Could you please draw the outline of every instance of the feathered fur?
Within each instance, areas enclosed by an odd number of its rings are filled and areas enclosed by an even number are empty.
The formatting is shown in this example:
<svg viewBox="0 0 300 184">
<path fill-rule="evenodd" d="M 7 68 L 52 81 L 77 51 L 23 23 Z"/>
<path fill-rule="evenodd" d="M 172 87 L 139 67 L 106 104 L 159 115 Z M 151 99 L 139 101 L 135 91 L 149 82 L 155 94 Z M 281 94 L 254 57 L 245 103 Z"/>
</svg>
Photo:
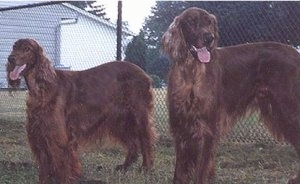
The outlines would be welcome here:
<svg viewBox="0 0 300 184">
<path fill-rule="evenodd" d="M 213 15 L 202 9 L 196 8 L 189 8 L 176 17 L 162 38 L 162 49 L 169 57 L 172 62 L 168 85 L 168 101 L 170 129 L 174 138 L 176 155 L 176 163 L 173 183 L 182 184 L 193 182 L 199 184 L 207 184 L 214 177 L 214 162 L 215 148 L 221 136 L 240 118 L 250 110 L 259 110 L 263 120 L 274 137 L 278 139 L 284 139 L 293 145 L 300 157 L 300 55 L 296 50 L 289 46 L 273 42 L 253 43 L 220 48 L 216 47 L 218 39 L 217 21 Z M 289 184 L 300 184 L 300 172 L 297 176 L 293 179 L 289 180 Z"/>
<path fill-rule="evenodd" d="M 69 71 L 55 70 L 48 58 L 44 55 L 42 47 L 35 41 L 31 39 L 19 39 L 14 45 L 7 64 L 7 75 L 9 84 L 16 89 L 20 83 L 20 77 L 24 76 L 28 88 L 27 111 L 27 134 L 31 149 L 37 161 L 39 170 L 39 183 L 44 184 L 52 183 L 69 184 L 76 183 L 81 174 L 81 168 L 78 156 L 78 147 L 87 143 L 100 141 L 107 137 L 111 138 L 122 145 L 127 151 L 125 162 L 121 165 L 117 166 L 116 170 L 126 170 L 137 158 L 140 150 L 143 157 L 142 168 L 149 169 L 153 162 L 152 147 L 155 137 L 155 132 L 152 121 L 153 102 L 151 80 L 140 68 L 127 62 L 113 62 L 83 71 Z"/>
</svg>

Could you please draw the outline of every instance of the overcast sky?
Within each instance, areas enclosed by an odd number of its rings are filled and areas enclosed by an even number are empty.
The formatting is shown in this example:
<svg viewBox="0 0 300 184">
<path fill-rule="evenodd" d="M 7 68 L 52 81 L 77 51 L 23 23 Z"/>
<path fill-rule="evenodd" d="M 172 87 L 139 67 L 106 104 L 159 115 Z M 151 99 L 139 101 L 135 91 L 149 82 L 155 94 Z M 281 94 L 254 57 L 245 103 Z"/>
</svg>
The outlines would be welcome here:
<svg viewBox="0 0 300 184">
<path fill-rule="evenodd" d="M 146 17 L 150 15 L 151 9 L 151 7 L 155 5 L 155 0 L 123 0 L 122 3 L 123 6 L 122 11 L 122 17 L 123 21 L 127 21 L 129 25 L 129 29 L 135 33 L 137 34 L 142 27 L 142 23 L 143 24 Z M 116 23 L 117 17 L 117 7 L 118 1 L 116 0 L 99 0 L 99 4 L 103 4 L 105 7 L 105 12 L 107 13 L 107 17 L 114 23 Z"/>
</svg>

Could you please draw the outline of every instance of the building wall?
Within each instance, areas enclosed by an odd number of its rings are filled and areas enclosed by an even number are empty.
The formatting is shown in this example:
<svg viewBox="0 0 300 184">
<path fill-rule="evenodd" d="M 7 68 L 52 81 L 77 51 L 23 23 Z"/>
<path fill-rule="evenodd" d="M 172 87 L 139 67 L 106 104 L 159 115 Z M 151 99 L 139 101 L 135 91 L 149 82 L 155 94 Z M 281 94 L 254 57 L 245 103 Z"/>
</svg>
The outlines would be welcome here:
<svg viewBox="0 0 300 184">
<path fill-rule="evenodd" d="M 68 16 L 74 12 L 66 10 L 60 5 L 53 5 L 49 6 L 44 6 L 29 8 L 5 11 L 0 13 L 0 45 L 1 43 L 0 57 L 1 59 L 8 55 L 14 42 L 21 38 L 32 38 L 37 40 L 44 48 L 51 60 L 54 61 L 55 59 L 56 33 L 57 27 L 60 22 L 61 18 Z"/>
<path fill-rule="evenodd" d="M 104 26 L 91 19 L 84 16 L 79 16 L 76 22 L 69 23 L 61 25 L 60 33 L 60 59 L 62 64 L 66 66 L 70 66 L 70 70 L 83 70 L 89 68 L 111 61 L 115 60 L 116 56 L 116 30 L 111 27 Z"/>
<path fill-rule="evenodd" d="M 7 87 L 5 69 L 5 65 L 9 54 L 12 48 L 13 43 L 17 40 L 21 38 L 32 38 L 38 41 L 43 47 L 46 54 L 52 62 L 57 62 L 56 58 L 56 54 L 57 36 L 56 37 L 57 26 L 60 22 L 61 18 L 74 12 L 67 10 L 60 5 L 50 5 L 48 6 L 42 6 L 30 8 L 19 9 L 0 12 L 0 87 Z"/>
<path fill-rule="evenodd" d="M 56 67 L 60 67 L 64 65 L 68 68 L 74 70 L 81 70 L 95 66 L 115 59 L 116 53 L 116 29 L 110 25 L 108 26 L 102 22 L 92 17 L 85 12 L 84 13 L 80 13 L 76 10 L 62 4 L 53 4 L 55 5 L 40 6 L 6 11 L 0 12 L 0 88 L 7 87 L 5 65 L 13 44 L 17 40 L 21 38 L 32 38 L 38 41 L 42 46 L 46 54 Z M 71 23 L 75 19 L 76 19 L 75 23 Z M 68 20 L 71 22 L 67 24 Z"/>
</svg>

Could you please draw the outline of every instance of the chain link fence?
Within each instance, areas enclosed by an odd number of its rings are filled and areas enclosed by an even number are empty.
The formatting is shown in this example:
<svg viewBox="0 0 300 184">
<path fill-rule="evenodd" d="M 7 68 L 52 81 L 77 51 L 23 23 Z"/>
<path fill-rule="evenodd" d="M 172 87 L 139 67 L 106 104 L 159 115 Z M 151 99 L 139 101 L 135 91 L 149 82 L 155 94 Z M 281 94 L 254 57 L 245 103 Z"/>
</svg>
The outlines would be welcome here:
<svg viewBox="0 0 300 184">
<path fill-rule="evenodd" d="M 254 143 L 273 144 L 278 143 L 273 139 L 271 135 L 263 124 L 260 120 L 260 115 L 257 111 L 251 113 L 245 117 L 239 120 L 228 134 L 222 141 L 227 142 L 227 141 L 231 142 L 244 143 Z M 168 120 L 168 112 L 166 102 L 166 93 L 167 95 L 166 89 L 154 89 L 155 99 L 155 107 L 154 116 L 157 130 L 161 141 L 165 142 L 166 141 L 170 140 L 171 136 L 169 131 Z"/>
<path fill-rule="evenodd" d="M 31 37 L 37 39 L 44 47 L 46 52 L 49 56 L 55 66 L 62 68 L 72 69 L 73 64 L 80 67 L 82 64 L 90 61 L 95 61 L 93 54 L 99 56 L 93 52 L 84 54 L 84 50 L 92 48 L 98 52 L 105 52 L 106 56 L 102 60 L 114 60 L 115 54 L 116 36 L 115 38 L 116 27 L 111 23 L 101 20 L 97 17 L 89 14 L 69 4 L 59 3 L 61 4 L 53 4 L 0 11 L 0 38 L 1 42 L 0 59 L 0 84 L 6 84 L 6 78 L 5 67 L 6 59 L 11 49 L 12 45 L 17 39 L 25 37 Z M 218 17 L 220 12 L 211 11 L 219 18 L 220 32 L 221 37 L 220 44 L 222 46 L 247 42 L 252 38 L 251 41 L 263 41 L 268 40 L 279 41 L 296 46 L 296 43 L 300 43 L 300 33 L 294 31 L 299 29 L 294 26 L 300 24 L 299 19 L 294 17 L 300 10 L 295 8 L 300 6 L 290 6 L 282 5 L 279 12 L 277 7 L 272 12 L 265 17 L 263 23 L 252 19 L 259 14 L 263 16 L 266 11 L 265 7 L 257 6 L 251 10 L 244 10 L 243 19 L 239 19 L 239 22 L 235 22 L 234 17 Z M 259 112 L 255 112 L 239 121 L 224 141 L 239 142 L 275 143 L 260 121 Z M 0 92 L 0 121 L 5 122 L 18 121 L 22 123 L 26 120 L 25 107 L 26 91 L 19 91 L 10 96 L 6 89 L 4 89 L 6 85 L 2 85 L 2 89 Z M 155 104 L 154 115 L 156 127 L 161 141 L 166 140 L 171 140 L 168 124 L 168 112 L 166 104 L 166 88 L 154 88 Z M 289 20 L 296 21 L 285 27 L 281 26 L 284 17 L 287 14 L 282 12 L 289 12 Z M 134 34 L 126 31 L 126 36 L 123 42 L 125 46 L 131 40 L 127 40 Z M 236 28 L 231 27 L 227 27 L 228 21 L 233 21 Z M 92 66 L 100 65 L 103 62 L 101 61 L 87 65 Z M 71 31 L 73 37 L 68 37 L 68 31 Z M 50 23 L 41 23 L 46 20 L 51 19 Z M 72 49 L 74 45 L 81 48 L 81 49 Z M 283 37 L 279 37 L 276 33 L 280 32 Z M 243 10 L 231 10 L 241 13 Z M 105 37 L 97 37 L 97 34 L 101 34 Z M 289 35 L 295 35 L 291 40 Z M 262 24 L 270 26 L 265 26 L 261 29 Z M 77 51 L 82 50 L 81 54 Z M 69 61 L 64 63 L 65 59 Z"/>
</svg>

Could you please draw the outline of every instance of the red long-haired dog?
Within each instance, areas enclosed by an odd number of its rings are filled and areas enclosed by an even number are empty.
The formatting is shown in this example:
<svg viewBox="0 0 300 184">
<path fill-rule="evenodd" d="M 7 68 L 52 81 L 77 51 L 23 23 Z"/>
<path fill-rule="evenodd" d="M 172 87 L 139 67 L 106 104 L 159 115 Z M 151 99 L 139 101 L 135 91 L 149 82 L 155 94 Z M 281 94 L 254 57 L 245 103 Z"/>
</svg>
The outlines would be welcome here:
<svg viewBox="0 0 300 184">
<path fill-rule="evenodd" d="M 8 59 L 7 68 L 8 82 L 13 87 L 18 87 L 20 83 L 20 76 L 24 77 L 28 88 L 27 111 L 27 124 L 26 128 L 31 149 L 37 161 L 39 170 L 39 183 L 43 184 L 50 183 L 71 184 L 75 183 L 81 175 L 80 164 L 77 151 L 79 145 L 96 141 L 108 136 L 125 147 L 127 151 L 125 162 L 121 165 L 117 166 L 117 170 L 126 170 L 137 158 L 140 150 L 144 159 L 142 165 L 146 170 L 150 168 L 153 162 L 152 147 L 155 135 L 152 119 L 153 102 L 151 80 L 140 68 L 127 62 L 113 62 L 83 71 L 67 71 L 55 70 L 45 55 L 41 46 L 35 41 L 31 39 L 21 39 L 14 43 L 13 49 Z"/>
<path fill-rule="evenodd" d="M 214 162 L 215 148 L 222 134 L 250 109 L 259 110 L 266 125 L 274 137 L 278 139 L 284 139 L 293 145 L 300 157 L 300 55 L 296 50 L 289 46 L 273 42 L 247 44 L 221 48 L 216 48 L 218 37 L 218 29 L 215 16 L 202 9 L 196 8 L 189 8 L 176 17 L 162 38 L 162 49 L 169 57 L 172 62 L 168 85 L 168 104 L 170 120 L 170 128 L 175 141 L 176 161 L 174 183 L 179 184 L 188 183 L 192 180 L 198 184 L 207 184 L 214 175 Z M 300 184 L 300 172 L 296 177 L 290 180 L 288 184 Z"/>
</svg>

